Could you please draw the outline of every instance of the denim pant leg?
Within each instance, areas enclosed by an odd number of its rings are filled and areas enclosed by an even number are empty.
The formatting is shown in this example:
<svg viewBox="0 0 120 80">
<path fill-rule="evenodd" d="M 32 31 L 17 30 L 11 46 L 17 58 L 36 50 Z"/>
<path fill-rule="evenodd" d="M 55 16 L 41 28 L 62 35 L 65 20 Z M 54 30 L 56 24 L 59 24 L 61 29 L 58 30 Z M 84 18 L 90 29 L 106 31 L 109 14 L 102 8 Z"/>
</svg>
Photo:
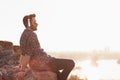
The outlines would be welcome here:
<svg viewBox="0 0 120 80">
<path fill-rule="evenodd" d="M 64 59 L 56 58 L 52 60 L 49 65 L 51 66 L 55 66 L 52 68 L 57 68 L 55 69 L 57 74 L 57 75 L 59 79 L 57 80 L 67 80 L 67 78 L 69 74 L 75 65 L 74 61 L 70 59 Z M 59 70 L 62 70 L 62 72 L 59 72 Z"/>
</svg>

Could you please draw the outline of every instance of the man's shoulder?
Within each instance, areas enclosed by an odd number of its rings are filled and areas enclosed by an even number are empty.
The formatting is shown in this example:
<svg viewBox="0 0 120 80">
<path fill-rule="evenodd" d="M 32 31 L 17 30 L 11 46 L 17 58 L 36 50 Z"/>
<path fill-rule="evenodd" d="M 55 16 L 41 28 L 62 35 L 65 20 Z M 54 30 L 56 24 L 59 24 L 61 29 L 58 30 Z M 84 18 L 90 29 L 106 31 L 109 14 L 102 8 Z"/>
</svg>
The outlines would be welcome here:
<svg viewBox="0 0 120 80">
<path fill-rule="evenodd" d="M 21 39 L 24 40 L 28 38 L 36 38 L 37 37 L 36 33 L 35 33 L 32 31 L 28 30 L 24 30 L 23 34 L 21 35 Z"/>
</svg>

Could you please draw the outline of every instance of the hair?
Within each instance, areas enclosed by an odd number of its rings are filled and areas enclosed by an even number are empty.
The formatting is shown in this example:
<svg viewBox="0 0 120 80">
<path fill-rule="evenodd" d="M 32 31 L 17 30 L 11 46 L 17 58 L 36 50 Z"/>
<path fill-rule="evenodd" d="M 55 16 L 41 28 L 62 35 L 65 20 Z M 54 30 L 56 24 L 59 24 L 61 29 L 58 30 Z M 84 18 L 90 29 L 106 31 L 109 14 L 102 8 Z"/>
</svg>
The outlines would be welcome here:
<svg viewBox="0 0 120 80">
<path fill-rule="evenodd" d="M 23 17 L 23 23 L 26 28 L 30 25 L 28 25 L 28 22 L 29 24 L 28 19 L 30 19 L 30 24 L 33 17 L 37 17 L 36 16 L 35 14 L 29 14 L 31 15 L 27 15 Z"/>
</svg>

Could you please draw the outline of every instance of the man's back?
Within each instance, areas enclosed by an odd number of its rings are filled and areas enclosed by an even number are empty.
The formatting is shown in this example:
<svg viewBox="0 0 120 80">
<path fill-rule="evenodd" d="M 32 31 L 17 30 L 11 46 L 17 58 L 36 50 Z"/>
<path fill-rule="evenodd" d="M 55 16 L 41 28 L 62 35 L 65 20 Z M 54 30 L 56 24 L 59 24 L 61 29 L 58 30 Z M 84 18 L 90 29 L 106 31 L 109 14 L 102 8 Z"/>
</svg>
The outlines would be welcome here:
<svg viewBox="0 0 120 80">
<path fill-rule="evenodd" d="M 36 49 L 40 49 L 40 45 L 38 41 L 37 37 L 35 33 L 29 30 L 25 29 L 22 35 L 21 34 L 20 43 L 20 47 L 22 51 L 23 55 L 25 52 L 25 54 L 32 55 L 33 53 L 37 53 L 35 52 L 39 50 Z"/>
</svg>

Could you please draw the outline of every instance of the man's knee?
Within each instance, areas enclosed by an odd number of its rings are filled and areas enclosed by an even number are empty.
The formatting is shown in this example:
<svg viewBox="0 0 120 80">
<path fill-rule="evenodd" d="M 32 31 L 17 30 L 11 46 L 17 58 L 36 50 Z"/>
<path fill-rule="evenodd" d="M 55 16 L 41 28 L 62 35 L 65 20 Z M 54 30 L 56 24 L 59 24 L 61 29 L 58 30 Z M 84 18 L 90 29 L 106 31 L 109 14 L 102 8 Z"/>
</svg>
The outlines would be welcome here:
<svg viewBox="0 0 120 80">
<path fill-rule="evenodd" d="M 75 65 L 75 62 L 72 60 L 70 60 L 70 65 L 69 65 L 72 69 Z"/>
</svg>

